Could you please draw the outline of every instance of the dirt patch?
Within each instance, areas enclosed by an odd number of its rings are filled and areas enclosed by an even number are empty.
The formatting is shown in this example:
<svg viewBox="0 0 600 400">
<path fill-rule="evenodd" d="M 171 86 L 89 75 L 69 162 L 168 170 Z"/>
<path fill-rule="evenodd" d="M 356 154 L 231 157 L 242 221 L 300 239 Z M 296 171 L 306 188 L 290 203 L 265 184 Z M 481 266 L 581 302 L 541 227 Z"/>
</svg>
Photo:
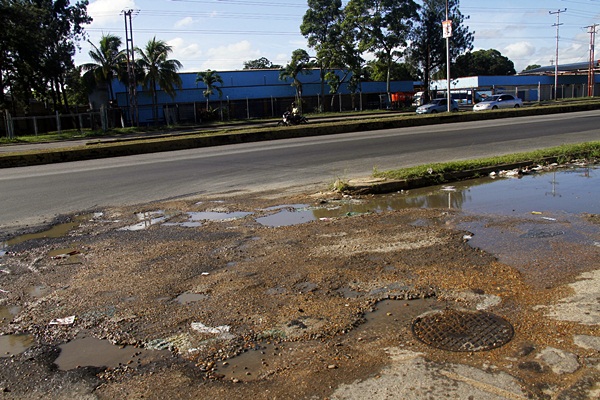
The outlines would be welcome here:
<svg viewBox="0 0 600 400">
<path fill-rule="evenodd" d="M 594 376 L 598 355 L 573 343 L 572 335 L 600 336 L 597 326 L 557 320 L 537 306 L 555 304 L 572 290 L 556 284 L 530 285 L 519 270 L 468 244 L 464 232 L 455 228 L 465 218 L 458 212 L 434 209 L 416 209 L 330 218 L 275 228 L 259 224 L 256 219 L 276 211 L 268 208 L 284 204 L 326 204 L 340 199 L 334 194 L 280 198 L 270 193 L 252 198 L 199 199 L 127 208 L 100 209 L 63 237 L 34 239 L 11 246 L 1 258 L 0 286 L 3 306 L 20 310 L 0 327 L 4 334 L 33 333 L 37 345 L 23 354 L 2 359 L 1 387 L 7 397 L 23 398 L 56 395 L 65 379 L 74 385 L 63 397 L 98 398 L 327 398 L 339 387 L 378 376 L 395 362 L 389 351 L 424 355 L 428 363 L 453 363 L 477 376 L 471 369 L 496 371 L 499 375 L 512 377 L 526 394 L 540 398 L 561 393 Z M 515 326 L 515 337 L 509 344 L 490 351 L 461 354 L 431 348 L 412 337 L 409 321 L 421 311 L 410 299 L 431 298 L 437 308 L 481 309 L 498 314 Z M 59 346 L 82 335 L 146 349 L 169 350 L 172 356 L 139 363 L 134 359 L 124 365 L 59 371 L 53 363 Z M 590 366 L 559 376 L 535 358 L 544 348 L 560 348 L 575 355 L 580 365 Z M 242 217 L 217 221 L 207 220 L 191 226 L 178 225 L 191 212 L 216 211 L 223 212 L 252 212 Z M 383 299 L 397 302 L 398 307 L 386 312 L 384 322 L 368 329 L 367 319 Z M 140 223 L 138 215 L 145 212 L 153 217 L 158 209 L 165 218 L 137 230 L 119 229 Z M 266 353 L 244 371 L 236 356 L 255 351 Z M 50 256 L 55 249 L 69 249 L 78 260 Z M 18 375 L 31 361 L 39 366 L 28 371 L 29 380 Z M 35 297 L 29 288 L 44 285 L 45 292 Z M 578 266 L 578 271 L 592 271 L 597 265 Z M 193 301 L 179 301 L 182 294 L 193 295 Z M 51 381 L 44 386 L 36 386 L 40 379 Z M 227 373 L 234 365 L 238 365 L 234 376 Z M 518 368 L 536 364 L 541 368 Z"/>
</svg>

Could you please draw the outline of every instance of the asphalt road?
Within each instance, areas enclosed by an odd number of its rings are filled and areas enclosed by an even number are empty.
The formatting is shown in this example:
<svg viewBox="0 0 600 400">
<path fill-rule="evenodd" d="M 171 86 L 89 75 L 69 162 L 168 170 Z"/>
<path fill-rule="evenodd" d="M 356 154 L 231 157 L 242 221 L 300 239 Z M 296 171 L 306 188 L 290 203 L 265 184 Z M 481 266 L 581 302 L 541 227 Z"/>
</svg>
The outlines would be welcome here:
<svg viewBox="0 0 600 400">
<path fill-rule="evenodd" d="M 421 164 L 506 154 L 565 144 L 600 140 L 600 110 L 535 117 L 524 117 L 490 121 L 448 124 L 413 128 L 394 129 L 216 147 L 96 160 L 0 170 L 0 227 L 5 228 L 40 223 L 57 215 L 107 206 L 137 204 L 197 194 L 226 194 L 252 192 L 271 189 L 308 188 L 324 189 L 337 178 L 352 178 L 371 175 L 374 167 L 381 170 Z"/>
</svg>

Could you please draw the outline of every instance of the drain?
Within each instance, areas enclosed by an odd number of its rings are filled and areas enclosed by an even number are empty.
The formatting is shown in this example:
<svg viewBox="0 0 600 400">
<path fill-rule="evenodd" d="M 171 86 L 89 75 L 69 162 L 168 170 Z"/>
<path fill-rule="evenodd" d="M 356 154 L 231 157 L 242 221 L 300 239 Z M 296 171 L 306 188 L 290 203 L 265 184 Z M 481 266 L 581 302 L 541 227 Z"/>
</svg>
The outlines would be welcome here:
<svg viewBox="0 0 600 400">
<path fill-rule="evenodd" d="M 501 317 L 488 313 L 479 311 L 475 312 L 447 309 L 424 314 L 414 319 L 412 325 L 412 331 L 415 337 L 426 344 L 441 349 L 451 351 L 466 351 L 471 352 L 489 350 L 499 347 L 507 343 L 512 339 L 514 332 L 512 325 Z"/>
</svg>

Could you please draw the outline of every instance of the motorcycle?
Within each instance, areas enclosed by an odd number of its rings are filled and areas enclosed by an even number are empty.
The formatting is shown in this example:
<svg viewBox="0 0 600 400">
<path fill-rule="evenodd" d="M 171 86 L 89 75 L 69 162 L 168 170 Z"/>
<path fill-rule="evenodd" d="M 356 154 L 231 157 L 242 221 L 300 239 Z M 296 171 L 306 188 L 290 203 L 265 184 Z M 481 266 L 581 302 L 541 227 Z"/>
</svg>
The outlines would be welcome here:
<svg viewBox="0 0 600 400">
<path fill-rule="evenodd" d="M 286 111 L 283 115 L 282 120 L 278 121 L 277 126 L 289 126 L 303 124 L 307 124 L 309 120 L 305 117 L 301 115 L 295 115 L 290 112 L 291 111 Z"/>
</svg>

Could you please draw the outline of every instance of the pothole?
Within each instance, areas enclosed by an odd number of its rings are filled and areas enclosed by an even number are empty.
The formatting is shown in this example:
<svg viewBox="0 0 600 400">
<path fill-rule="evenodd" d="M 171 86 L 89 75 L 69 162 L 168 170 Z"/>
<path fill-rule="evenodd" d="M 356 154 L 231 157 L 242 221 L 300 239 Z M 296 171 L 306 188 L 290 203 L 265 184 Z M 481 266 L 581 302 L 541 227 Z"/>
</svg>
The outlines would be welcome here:
<svg viewBox="0 0 600 400">
<path fill-rule="evenodd" d="M 497 315 L 480 311 L 469 311 L 449 309 L 426 313 L 414 319 L 412 325 L 412 331 L 415 337 L 425 344 L 444 350 L 459 352 L 470 352 L 490 350 L 510 342 L 514 334 L 514 329 L 510 323 Z"/>
<path fill-rule="evenodd" d="M 32 335 L 28 334 L 15 334 L 13 335 L 0 335 L 0 357 L 9 357 L 13 355 L 19 354 L 23 352 L 33 345 L 34 339 Z"/>
<path fill-rule="evenodd" d="M 170 352 L 166 350 L 151 350 L 127 346 L 112 345 L 109 341 L 97 339 L 92 337 L 83 337 L 71 341 L 60 346 L 61 352 L 55 363 L 60 370 L 69 370 L 84 366 L 103 367 L 109 367 L 113 368 L 123 365 L 139 366 L 145 364 L 156 361 L 161 358 L 170 356 Z"/>
</svg>

